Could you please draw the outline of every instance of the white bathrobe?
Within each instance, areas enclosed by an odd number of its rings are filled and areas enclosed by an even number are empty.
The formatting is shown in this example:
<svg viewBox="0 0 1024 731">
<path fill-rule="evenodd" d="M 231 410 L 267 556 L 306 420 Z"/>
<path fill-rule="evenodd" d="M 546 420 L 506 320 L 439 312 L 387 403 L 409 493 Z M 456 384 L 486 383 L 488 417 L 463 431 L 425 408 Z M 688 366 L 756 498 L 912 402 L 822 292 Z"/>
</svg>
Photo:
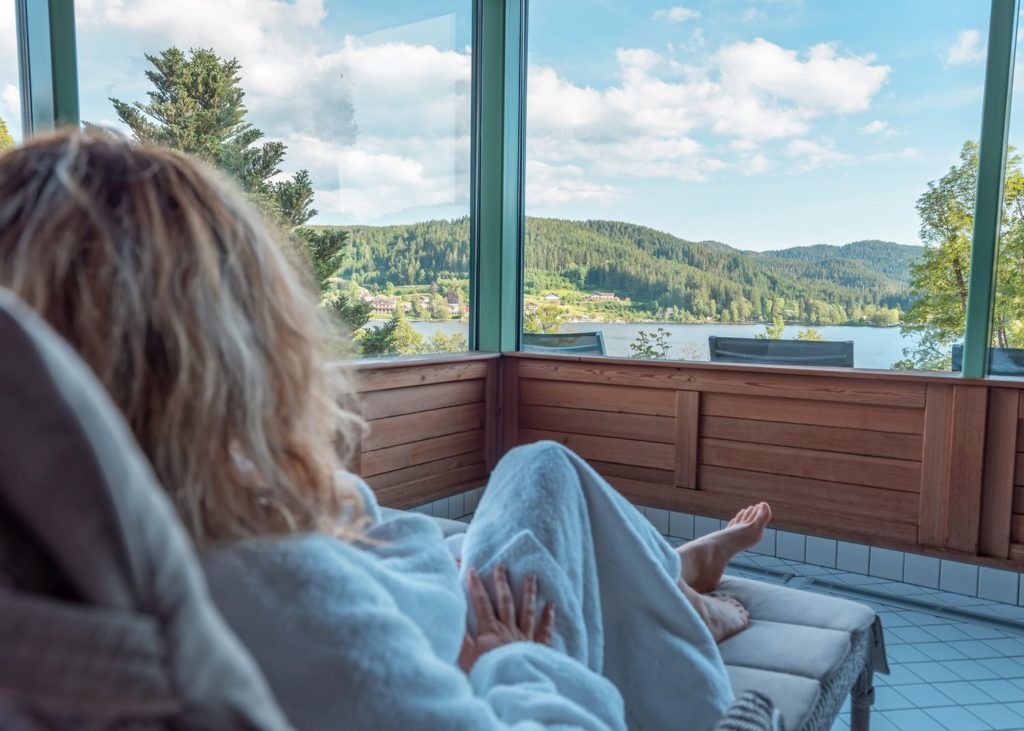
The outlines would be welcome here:
<svg viewBox="0 0 1024 731">
<path fill-rule="evenodd" d="M 205 562 L 211 592 L 223 615 L 257 660 L 289 719 L 300 729 L 336 731 L 343 729 L 620 729 L 708 731 L 733 701 L 727 674 L 713 638 L 676 586 L 680 568 L 678 555 L 639 513 L 577 456 L 552 442 L 513 449 L 495 469 L 467 534 L 446 544 L 436 523 L 414 512 L 382 520 L 371 492 L 363 486 L 373 523 L 364 541 L 352 546 L 318 534 L 267 542 L 249 541 L 216 552 Z M 475 626 L 451 552 L 461 553 L 463 572 L 473 565 L 487 579 L 495 563 L 506 563 L 518 597 L 526 574 L 538 575 L 542 600 L 556 603 L 556 637 L 551 649 L 534 643 L 513 643 L 482 655 L 467 678 L 455 664 L 466 625 Z"/>
</svg>

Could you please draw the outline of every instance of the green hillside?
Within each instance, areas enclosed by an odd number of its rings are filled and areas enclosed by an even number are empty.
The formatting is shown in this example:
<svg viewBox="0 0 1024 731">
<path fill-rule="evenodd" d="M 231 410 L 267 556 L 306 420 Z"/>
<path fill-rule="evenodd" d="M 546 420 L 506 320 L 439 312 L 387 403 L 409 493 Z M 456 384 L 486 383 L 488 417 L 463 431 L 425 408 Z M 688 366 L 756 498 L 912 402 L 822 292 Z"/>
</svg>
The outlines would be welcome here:
<svg viewBox="0 0 1024 731">
<path fill-rule="evenodd" d="M 679 321 L 737 321 L 768 320 L 779 314 L 788 320 L 817 324 L 859 323 L 892 324 L 908 303 L 909 266 L 922 254 L 920 248 L 879 241 L 862 241 L 840 246 L 801 247 L 762 253 L 742 251 L 717 242 L 693 242 L 640 225 L 610 221 L 573 221 L 530 217 L 526 223 L 526 296 L 554 291 L 570 306 L 585 302 L 586 293 L 597 291 L 612 292 L 629 302 L 586 303 L 586 310 L 599 317 L 668 319 Z M 469 267 L 468 218 L 404 225 L 351 228 L 352 253 L 342 275 L 375 291 L 442 283 L 441 290 L 465 286 Z"/>
</svg>

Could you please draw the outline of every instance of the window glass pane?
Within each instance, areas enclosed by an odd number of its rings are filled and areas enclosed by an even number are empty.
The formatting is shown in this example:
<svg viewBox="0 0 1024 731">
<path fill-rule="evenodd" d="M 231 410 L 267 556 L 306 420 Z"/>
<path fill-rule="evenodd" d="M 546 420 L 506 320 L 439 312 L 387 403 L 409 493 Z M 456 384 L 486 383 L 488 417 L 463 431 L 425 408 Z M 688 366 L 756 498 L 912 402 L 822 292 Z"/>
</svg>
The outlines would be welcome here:
<svg viewBox="0 0 1024 731">
<path fill-rule="evenodd" d="M 693 0 L 680 7 L 657 2 L 607 3 L 590 0 L 535 0 L 531 3 L 527 156 L 527 222 L 524 320 L 527 331 L 600 331 L 608 355 L 708 360 L 714 338 L 719 359 L 848 365 L 864 368 L 950 368 L 951 346 L 963 337 L 963 244 L 969 241 L 974 145 L 980 128 L 988 3 L 890 1 L 782 2 Z M 525 346 L 555 347 L 559 343 L 527 334 Z M 600 349 L 595 340 L 565 342 L 566 346 Z M 765 336 L 789 342 L 773 345 L 757 338 Z"/>
<path fill-rule="evenodd" d="M 22 140 L 21 121 L 15 2 L 8 2 L 0 5 L 0 150 Z"/>
<path fill-rule="evenodd" d="M 1010 127 L 1001 233 L 997 263 L 997 273 L 989 368 L 991 376 L 1024 377 L 1024 167 L 1021 156 L 1024 149 L 1024 114 L 1020 100 L 1024 92 L 1024 73 L 1019 66 L 1023 57 L 1020 48 L 1022 34 L 1018 32 L 1018 43 L 1013 93 L 1015 97 L 1011 110 Z"/>
<path fill-rule="evenodd" d="M 371 4 L 349 0 L 312 0 L 288 3 L 271 0 L 253 0 L 242 7 L 233 0 L 191 0 L 174 4 L 161 0 L 80 0 L 76 3 L 82 116 L 84 121 L 163 141 L 195 138 L 188 126 L 197 124 L 196 115 L 185 112 L 174 130 L 152 115 L 154 84 L 168 76 L 202 69 L 220 79 L 226 90 L 241 89 L 243 121 L 251 126 L 249 148 L 271 152 L 280 143 L 280 159 L 261 170 L 231 168 L 255 199 L 270 207 L 299 241 L 310 248 L 340 254 L 319 256 L 317 270 L 325 305 L 355 327 L 360 355 L 403 354 L 466 349 L 468 325 L 471 0 L 385 0 Z M 219 128 L 186 148 L 209 157 L 231 149 L 239 129 Z"/>
</svg>

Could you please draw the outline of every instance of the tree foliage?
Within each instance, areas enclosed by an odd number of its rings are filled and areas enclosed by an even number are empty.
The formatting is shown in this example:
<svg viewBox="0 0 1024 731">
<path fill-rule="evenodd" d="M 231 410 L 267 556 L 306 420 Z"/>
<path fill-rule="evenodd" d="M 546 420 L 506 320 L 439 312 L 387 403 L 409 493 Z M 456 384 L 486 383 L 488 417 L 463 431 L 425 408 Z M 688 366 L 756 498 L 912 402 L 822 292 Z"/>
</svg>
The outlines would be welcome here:
<svg viewBox="0 0 1024 731">
<path fill-rule="evenodd" d="M 917 336 L 917 345 L 904 350 L 904 359 L 894 364 L 895 368 L 938 370 L 949 370 L 951 345 L 961 340 L 965 330 L 972 235 L 978 164 L 978 144 L 967 140 L 961 149 L 958 160 L 941 178 L 930 182 L 917 203 L 921 239 L 927 244 L 921 261 L 911 269 L 912 302 L 904 316 L 902 332 Z M 992 330 L 992 345 L 998 347 L 1024 347 L 1024 195 L 1024 179 L 1020 158 L 1012 149 L 1007 159 L 996 286 L 995 313 Z"/>
<path fill-rule="evenodd" d="M 634 342 L 630 344 L 630 357 L 645 359 L 667 359 L 670 348 L 669 342 L 671 334 L 661 326 L 654 331 L 639 331 Z"/>
<path fill-rule="evenodd" d="M 529 217 L 526 223 L 524 286 L 527 294 L 540 295 L 553 290 L 561 292 L 566 304 L 574 291 L 610 291 L 631 301 L 601 302 L 588 306 L 614 319 L 643 316 L 676 322 L 770 322 L 777 314 L 788 321 L 819 325 L 839 324 L 892 325 L 909 303 L 909 264 L 920 256 L 921 248 L 876 241 L 857 242 L 843 246 L 804 247 L 765 254 L 743 252 L 715 242 L 690 242 L 643 226 L 609 221 L 570 221 Z M 437 220 L 408 225 L 351 228 L 351 252 L 342 274 L 368 287 L 425 285 L 446 279 L 469 280 L 469 218 L 450 221 Z"/>
<path fill-rule="evenodd" d="M 566 318 L 568 313 L 566 309 L 552 302 L 544 302 L 533 312 L 527 312 L 524 318 L 523 331 L 527 333 L 558 333 L 561 328 L 561 322 Z"/>
<path fill-rule="evenodd" d="M 777 315 L 773 317 L 771 324 L 766 324 L 764 333 L 755 335 L 755 339 L 782 339 L 785 326 L 785 320 L 780 316 Z"/>
<path fill-rule="evenodd" d="M 15 142 L 6 122 L 1 116 L 0 118 L 0 151 L 13 147 Z"/>
</svg>

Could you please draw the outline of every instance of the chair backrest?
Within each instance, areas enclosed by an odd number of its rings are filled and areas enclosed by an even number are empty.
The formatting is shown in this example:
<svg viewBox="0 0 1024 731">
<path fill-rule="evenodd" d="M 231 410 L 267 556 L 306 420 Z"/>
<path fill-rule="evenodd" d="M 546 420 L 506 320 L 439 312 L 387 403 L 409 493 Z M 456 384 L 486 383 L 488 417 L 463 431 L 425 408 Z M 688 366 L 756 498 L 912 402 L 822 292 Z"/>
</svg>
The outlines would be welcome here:
<svg viewBox="0 0 1024 731">
<path fill-rule="evenodd" d="M 714 362 L 735 363 L 753 363 L 787 365 L 803 365 L 845 367 L 854 367 L 854 345 L 852 341 L 808 341 L 709 336 L 710 361 Z"/>
<path fill-rule="evenodd" d="M 145 728 L 246 729 L 273 731 L 289 728 L 256 665 L 214 609 L 190 541 L 118 411 L 86 365 L 40 318 L 7 292 L 0 289 L 0 722 L 3 729 L 31 718 L 43 728 L 103 728 L 125 724 Z"/>
<path fill-rule="evenodd" d="M 522 333 L 522 350 L 526 352 L 536 352 L 558 354 L 579 354 L 606 355 L 603 334 L 600 330 L 591 332 L 567 333 Z"/>
<path fill-rule="evenodd" d="M 1024 349 L 1004 348 L 989 348 L 989 374 L 999 376 L 1024 376 Z M 963 344 L 953 344 L 952 349 L 952 371 L 957 372 L 962 371 L 963 353 Z"/>
</svg>

